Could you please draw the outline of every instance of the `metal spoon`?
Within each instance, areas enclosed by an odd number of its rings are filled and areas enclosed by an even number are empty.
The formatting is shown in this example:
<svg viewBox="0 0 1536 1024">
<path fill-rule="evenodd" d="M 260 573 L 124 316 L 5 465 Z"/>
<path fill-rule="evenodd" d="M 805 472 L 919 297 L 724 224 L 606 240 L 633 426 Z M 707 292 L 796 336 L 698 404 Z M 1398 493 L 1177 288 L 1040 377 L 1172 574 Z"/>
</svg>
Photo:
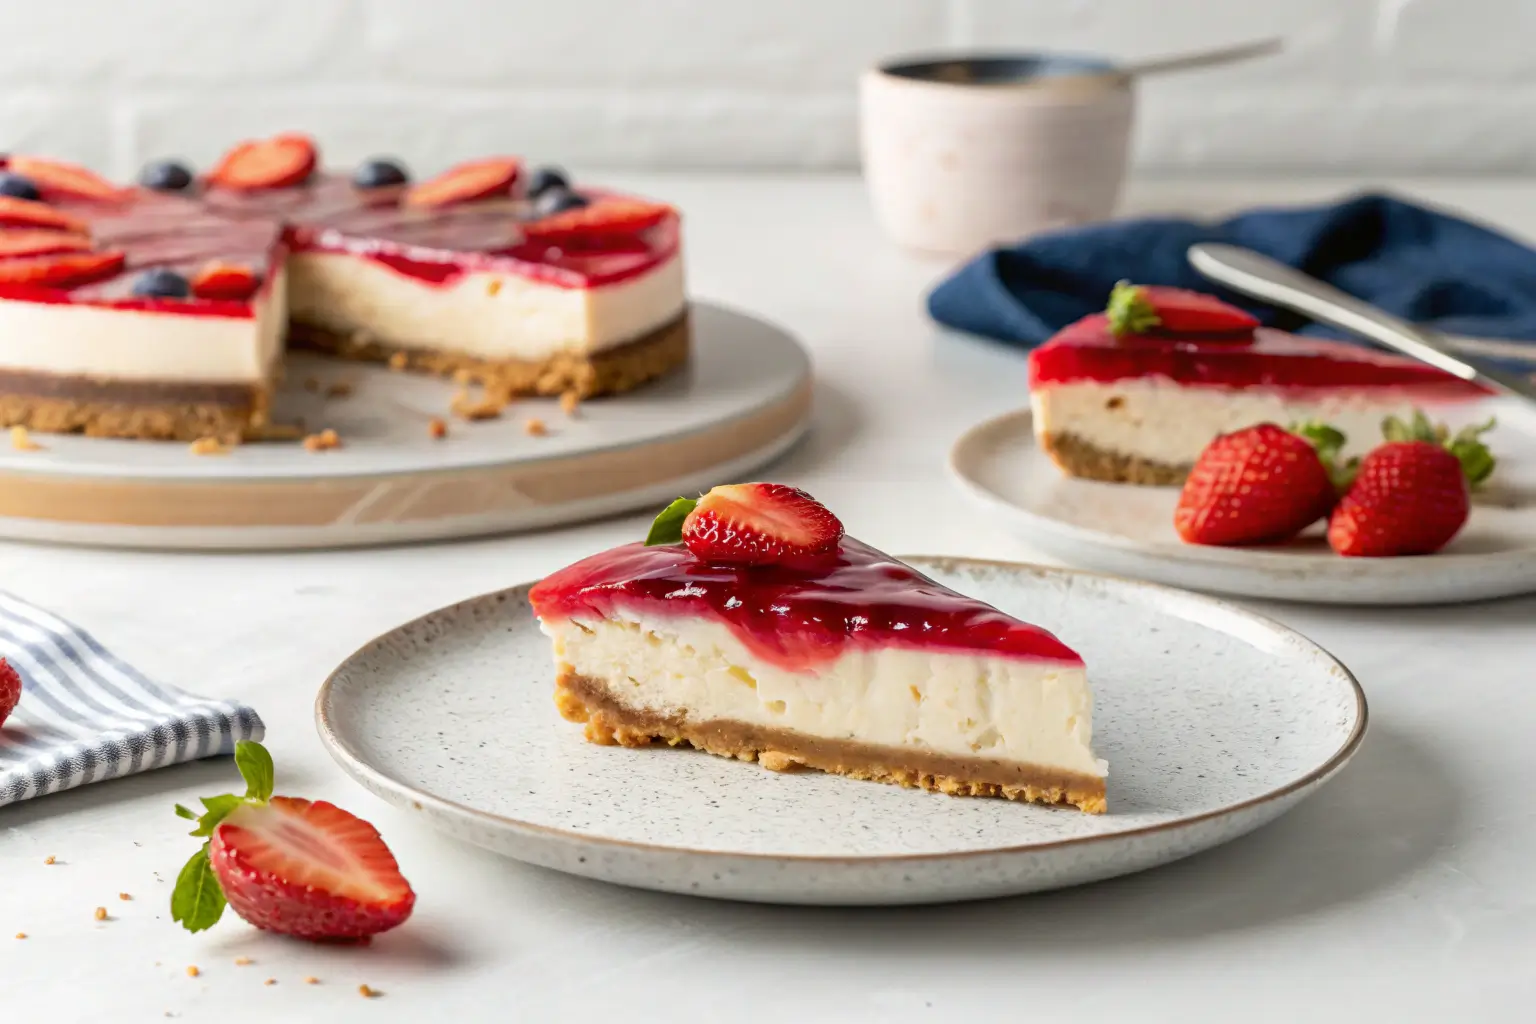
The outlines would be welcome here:
<svg viewBox="0 0 1536 1024">
<path fill-rule="evenodd" d="M 1192 266 L 1205 276 L 1240 293 L 1286 308 L 1377 342 L 1468 381 L 1536 402 L 1536 381 L 1455 352 L 1445 335 L 1403 320 L 1289 266 L 1243 247 L 1213 243 L 1191 245 L 1187 255 Z"/>
</svg>

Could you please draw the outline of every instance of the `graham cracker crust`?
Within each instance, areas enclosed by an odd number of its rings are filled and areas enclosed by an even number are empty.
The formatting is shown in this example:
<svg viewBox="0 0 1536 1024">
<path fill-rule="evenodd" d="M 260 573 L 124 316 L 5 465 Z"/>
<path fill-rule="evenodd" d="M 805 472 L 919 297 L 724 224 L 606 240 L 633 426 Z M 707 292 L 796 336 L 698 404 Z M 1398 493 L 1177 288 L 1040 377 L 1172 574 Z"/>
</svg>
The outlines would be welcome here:
<svg viewBox="0 0 1536 1024">
<path fill-rule="evenodd" d="M 698 722 L 630 707 L 615 698 L 600 680 L 578 674 L 568 665 L 560 665 L 554 701 L 564 719 L 585 724 L 585 738 L 594 744 L 645 747 L 658 740 L 674 747 L 683 744 L 720 756 L 756 762 L 773 771 L 784 771 L 803 766 L 856 779 L 889 783 L 957 796 L 993 796 L 1023 802 L 1072 805 L 1090 814 L 1106 811 L 1104 779 L 1024 764 L 954 756 L 843 740 L 833 740 L 728 720 Z"/>
<path fill-rule="evenodd" d="M 505 396 L 574 394 L 581 399 L 627 391 L 664 374 L 686 362 L 690 346 L 689 314 L 686 310 L 675 319 L 624 345 L 589 355 L 563 352 L 544 360 L 487 360 L 460 354 L 423 350 L 376 341 L 364 334 L 344 335 L 328 328 L 294 321 L 289 326 L 289 347 L 311 348 L 347 359 L 388 363 L 396 367 L 479 383 L 491 391 Z"/>
<path fill-rule="evenodd" d="M 268 398 L 265 388 L 249 388 L 240 402 L 153 400 L 137 401 L 127 396 L 115 400 L 105 397 L 78 398 L 20 393 L 0 394 L 0 427 L 22 426 L 30 431 L 42 433 L 77 433 L 89 436 L 150 440 L 193 441 L 211 437 L 228 444 L 238 443 L 254 427 L 265 421 Z"/>
<path fill-rule="evenodd" d="M 1181 485 L 1192 468 L 1190 464 L 1174 465 L 1146 459 L 1137 456 L 1100 448 L 1071 433 L 1044 433 L 1039 439 L 1042 448 L 1065 473 L 1072 476 L 1108 482 L 1156 486 Z"/>
</svg>

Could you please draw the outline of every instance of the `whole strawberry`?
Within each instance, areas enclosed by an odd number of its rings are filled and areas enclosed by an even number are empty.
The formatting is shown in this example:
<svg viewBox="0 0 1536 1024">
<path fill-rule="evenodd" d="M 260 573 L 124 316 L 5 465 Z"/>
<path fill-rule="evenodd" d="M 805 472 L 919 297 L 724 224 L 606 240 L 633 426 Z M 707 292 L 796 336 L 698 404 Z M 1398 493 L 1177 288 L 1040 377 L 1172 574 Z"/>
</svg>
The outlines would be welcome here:
<svg viewBox="0 0 1536 1024">
<path fill-rule="evenodd" d="M 1290 539 L 1329 512 L 1338 494 L 1328 465 L 1346 440 L 1335 428 L 1309 424 L 1294 432 L 1269 422 L 1217 437 L 1204 449 L 1188 476 L 1175 509 L 1174 526 L 1180 537 L 1187 543 L 1224 546 L 1270 543 Z"/>
<path fill-rule="evenodd" d="M 1433 427 L 1421 411 L 1408 423 L 1391 417 L 1382 425 L 1386 442 L 1368 453 L 1355 470 L 1352 482 L 1329 517 L 1328 540 L 1333 549 L 1343 556 L 1383 557 L 1431 554 L 1447 545 L 1464 526 L 1470 511 L 1470 488 L 1490 476 L 1496 461 L 1479 437 L 1494 424 L 1466 428 L 1452 438 L 1444 426 Z"/>
<path fill-rule="evenodd" d="M 22 694 L 23 686 L 21 678 L 15 669 L 4 659 L 0 657 L 0 726 L 4 723 L 16 706 Z"/>
<path fill-rule="evenodd" d="M 226 904 L 257 928 L 312 940 L 359 940 L 400 925 L 412 912 L 416 895 L 400 873 L 394 857 L 371 824 L 327 802 L 272 796 L 274 773 L 271 757 L 259 743 L 244 740 L 236 745 L 235 760 L 247 785 L 246 793 L 203 798 L 201 815 L 177 804 L 176 813 L 198 823 L 191 835 L 210 838 L 180 871 L 171 900 L 172 919 L 195 933 L 219 921 Z"/>
</svg>

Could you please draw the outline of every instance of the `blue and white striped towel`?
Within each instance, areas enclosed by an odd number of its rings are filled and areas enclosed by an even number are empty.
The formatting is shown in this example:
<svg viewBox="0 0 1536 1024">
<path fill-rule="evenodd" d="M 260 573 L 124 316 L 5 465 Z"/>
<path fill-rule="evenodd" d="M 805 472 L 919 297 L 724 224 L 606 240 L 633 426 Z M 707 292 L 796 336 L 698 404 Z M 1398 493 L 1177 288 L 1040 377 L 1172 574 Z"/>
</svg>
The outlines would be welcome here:
<svg viewBox="0 0 1536 1024">
<path fill-rule="evenodd" d="M 16 709 L 0 728 L 0 806 L 90 783 L 214 755 L 232 753 L 238 739 L 261 739 L 265 728 L 254 710 L 236 702 L 201 698 L 151 680 L 101 646 L 92 636 L 53 614 L 0 591 L 0 653 L 21 675 L 25 689 Z"/>
</svg>

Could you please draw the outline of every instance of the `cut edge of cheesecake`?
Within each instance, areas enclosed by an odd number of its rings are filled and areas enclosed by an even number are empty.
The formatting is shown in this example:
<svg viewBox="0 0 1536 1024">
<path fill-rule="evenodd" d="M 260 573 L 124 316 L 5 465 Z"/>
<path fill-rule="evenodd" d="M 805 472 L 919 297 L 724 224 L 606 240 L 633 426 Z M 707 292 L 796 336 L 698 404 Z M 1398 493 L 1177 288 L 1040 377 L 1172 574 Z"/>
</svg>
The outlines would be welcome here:
<svg viewBox="0 0 1536 1024">
<path fill-rule="evenodd" d="M 713 755 L 756 763 L 773 772 L 809 768 L 858 780 L 887 783 L 954 796 L 1001 797 L 1020 802 L 1070 805 L 1088 813 L 1103 814 L 1107 807 L 1105 778 L 1021 762 L 962 756 L 815 735 L 728 719 L 692 720 L 685 711 L 664 712 L 629 705 L 602 680 L 579 674 L 568 664 L 559 665 L 554 702 L 565 720 L 585 725 L 584 737 L 593 744 L 643 748 L 659 741 L 671 746 L 686 744 Z"/>
</svg>

